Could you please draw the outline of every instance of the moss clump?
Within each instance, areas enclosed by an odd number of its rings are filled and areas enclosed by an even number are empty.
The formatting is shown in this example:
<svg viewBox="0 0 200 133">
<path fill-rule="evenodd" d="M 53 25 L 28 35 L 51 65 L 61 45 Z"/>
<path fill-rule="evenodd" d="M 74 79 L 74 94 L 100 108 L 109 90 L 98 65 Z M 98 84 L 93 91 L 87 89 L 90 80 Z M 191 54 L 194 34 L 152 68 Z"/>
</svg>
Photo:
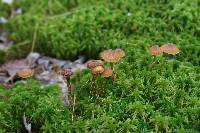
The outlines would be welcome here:
<svg viewBox="0 0 200 133">
<path fill-rule="evenodd" d="M 69 111 L 64 107 L 63 107 L 60 96 L 60 89 L 56 86 L 45 87 L 41 87 L 37 82 L 33 81 L 30 81 L 26 84 L 19 83 L 14 86 L 12 90 L 6 91 L 2 93 L 0 93 L 2 95 L 0 105 L 1 103 L 0 110 L 1 110 L 0 117 L 1 121 L 0 122 L 0 128 L 8 132 L 21 132 L 25 131 L 22 120 L 23 114 L 25 113 L 28 120 L 30 120 L 32 125 L 32 131 L 39 132 L 39 131 L 50 132 L 59 132 L 59 130 L 63 132 L 65 132 L 69 129 L 67 127 L 69 119 Z"/>
<path fill-rule="evenodd" d="M 199 10 L 197 1 L 191 2 L 185 0 L 181 3 L 177 1 L 173 2 L 168 1 L 157 4 L 154 3 L 141 1 L 137 2 L 127 0 L 122 2 L 113 1 L 103 2 L 98 2 L 95 4 L 88 5 L 88 9 L 83 6 L 79 5 L 72 11 L 67 11 L 60 15 L 50 16 L 41 13 L 35 14 L 28 10 L 24 15 L 14 18 L 7 26 L 13 39 L 18 42 L 28 39 L 32 40 L 34 31 L 34 24 L 39 23 L 38 33 L 36 42 L 38 50 L 52 56 L 55 56 L 61 58 L 72 58 L 80 54 L 91 55 L 93 58 L 101 49 L 106 48 L 119 46 L 118 42 L 123 38 L 124 39 L 131 37 L 143 36 L 144 38 L 157 36 L 156 39 L 162 38 L 165 37 L 164 40 L 169 41 L 168 35 L 172 36 L 184 33 L 196 37 L 200 34 L 200 30 L 196 27 L 199 23 L 200 17 L 196 14 Z M 184 9 L 187 9 L 183 13 L 179 13 Z"/>
<path fill-rule="evenodd" d="M 144 57 L 143 55 L 143 59 L 128 63 L 125 60 L 123 64 L 117 66 L 117 78 L 113 86 L 110 80 L 100 78 L 98 81 L 98 89 L 104 90 L 103 95 L 98 100 L 89 102 L 85 99 L 86 95 L 82 97 L 84 91 L 88 90 L 90 82 L 86 84 L 89 80 L 89 75 L 85 73 L 81 81 L 76 83 L 78 89 L 77 96 L 78 97 L 77 101 L 81 101 L 81 105 L 77 103 L 77 108 L 82 119 L 91 122 L 90 124 L 83 123 L 84 126 L 78 131 L 83 132 L 84 127 L 97 131 L 117 131 L 119 130 L 123 132 L 138 132 L 142 131 L 151 132 L 161 131 L 166 132 L 175 132 L 181 129 L 185 131 L 190 131 L 197 132 L 200 127 L 195 123 L 199 123 L 198 113 L 200 105 L 198 101 L 199 100 L 198 89 L 199 85 L 198 81 L 200 77 L 198 74 L 200 68 L 194 67 L 190 64 L 184 63 L 178 61 L 170 62 L 164 65 L 165 62 L 158 64 L 153 68 L 148 68 L 145 63 L 150 62 L 152 56 Z M 137 49 L 133 57 L 140 55 Z M 125 128 L 119 125 L 123 125 L 126 123 L 129 128 Z M 84 100 L 87 104 L 82 104 Z M 192 79 L 189 75 L 193 75 Z M 104 126 L 109 125 L 109 128 Z M 100 121 L 103 119 L 104 122 Z"/>
</svg>

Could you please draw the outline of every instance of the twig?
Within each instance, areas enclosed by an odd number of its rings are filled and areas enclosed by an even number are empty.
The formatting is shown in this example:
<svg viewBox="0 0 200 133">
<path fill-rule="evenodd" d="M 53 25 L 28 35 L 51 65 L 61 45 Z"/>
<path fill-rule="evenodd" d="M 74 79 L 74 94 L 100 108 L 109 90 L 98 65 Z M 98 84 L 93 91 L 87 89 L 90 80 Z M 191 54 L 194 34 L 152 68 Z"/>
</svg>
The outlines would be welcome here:
<svg viewBox="0 0 200 133">
<path fill-rule="evenodd" d="M 31 123 L 27 123 L 27 118 L 26 120 L 25 111 L 23 117 L 23 122 L 25 127 L 28 132 L 29 133 L 31 133 Z"/>
<path fill-rule="evenodd" d="M 35 47 L 35 43 L 37 36 L 37 32 L 39 27 L 39 23 L 36 23 L 35 28 L 34 35 L 33 33 L 33 38 L 32 45 L 30 53 L 32 53 Z"/>
<path fill-rule="evenodd" d="M 75 94 L 73 100 L 72 113 L 72 123 L 74 119 L 75 104 L 76 100 Z"/>
</svg>

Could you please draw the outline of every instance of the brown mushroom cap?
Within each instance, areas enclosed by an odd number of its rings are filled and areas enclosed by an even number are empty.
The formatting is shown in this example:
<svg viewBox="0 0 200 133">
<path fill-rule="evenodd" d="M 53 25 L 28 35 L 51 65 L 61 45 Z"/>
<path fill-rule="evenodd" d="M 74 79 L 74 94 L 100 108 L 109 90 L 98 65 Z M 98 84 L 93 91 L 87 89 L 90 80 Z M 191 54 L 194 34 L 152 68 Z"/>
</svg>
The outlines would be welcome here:
<svg viewBox="0 0 200 133">
<path fill-rule="evenodd" d="M 98 66 L 102 66 L 102 61 L 100 60 L 91 60 L 87 62 L 87 67 L 90 69 L 94 68 Z"/>
<path fill-rule="evenodd" d="M 104 69 L 103 73 L 101 75 L 104 77 L 109 77 L 113 75 L 113 70 L 111 68 L 107 68 L 105 69 Z"/>
<path fill-rule="evenodd" d="M 92 74 L 100 74 L 104 72 L 104 70 L 103 66 L 98 66 L 94 68 L 92 68 Z"/>
<path fill-rule="evenodd" d="M 125 56 L 125 52 L 123 50 L 119 49 L 114 50 L 110 49 L 108 50 L 106 50 L 100 53 L 100 57 L 105 61 L 107 62 L 114 63 L 118 62 L 121 58 Z"/>
<path fill-rule="evenodd" d="M 171 43 L 167 44 L 163 44 L 165 45 L 161 46 L 161 50 L 165 53 L 169 54 L 174 55 L 178 54 L 180 51 L 175 44 L 169 44 Z"/>
<path fill-rule="evenodd" d="M 68 69 L 64 69 L 62 72 L 62 75 L 65 77 L 69 77 L 74 74 L 73 73 L 71 70 L 72 69 L 67 68 Z"/>
<path fill-rule="evenodd" d="M 121 49 L 117 49 L 113 52 L 117 55 L 115 56 L 119 56 L 119 58 L 121 58 L 125 56 L 125 52 Z"/>
<path fill-rule="evenodd" d="M 155 45 L 149 48 L 149 50 L 150 54 L 154 56 L 157 56 L 162 54 L 163 52 L 159 46 L 157 45 Z"/>
<path fill-rule="evenodd" d="M 33 70 L 31 69 L 22 69 L 18 71 L 17 75 L 21 78 L 25 79 L 33 76 Z"/>
</svg>

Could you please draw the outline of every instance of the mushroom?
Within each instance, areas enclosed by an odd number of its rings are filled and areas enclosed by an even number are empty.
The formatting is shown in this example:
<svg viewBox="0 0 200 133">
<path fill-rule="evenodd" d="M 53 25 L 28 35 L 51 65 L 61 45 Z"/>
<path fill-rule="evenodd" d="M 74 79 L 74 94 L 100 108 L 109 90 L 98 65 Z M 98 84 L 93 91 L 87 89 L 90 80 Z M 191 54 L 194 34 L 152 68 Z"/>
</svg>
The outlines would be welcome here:
<svg viewBox="0 0 200 133">
<path fill-rule="evenodd" d="M 154 56 L 157 56 L 162 55 L 163 51 L 161 49 L 158 45 L 155 45 L 149 48 L 149 50 L 150 54 Z"/>
<path fill-rule="evenodd" d="M 97 87 L 96 83 L 96 79 L 97 75 L 103 73 L 104 69 L 102 65 L 102 62 L 99 60 L 92 60 L 87 62 L 87 67 L 91 70 L 92 74 L 92 81 L 91 79 L 92 83 L 92 90 L 91 91 L 92 95 L 96 96 L 96 85 Z"/>
<path fill-rule="evenodd" d="M 101 60 L 91 60 L 87 62 L 87 66 L 90 70 L 91 69 L 97 66 L 102 66 L 103 65 Z"/>
<path fill-rule="evenodd" d="M 101 59 L 102 59 L 107 62 L 110 63 L 111 68 L 113 72 L 113 73 L 112 77 L 114 82 L 115 79 L 115 75 L 116 77 L 114 70 L 114 63 L 115 65 L 118 61 L 119 62 L 120 59 L 125 56 L 125 52 L 121 49 L 115 49 L 117 50 L 108 49 L 110 50 L 106 50 L 100 53 L 100 55 Z"/>
<path fill-rule="evenodd" d="M 73 89 L 71 83 L 71 76 L 73 75 L 73 71 L 72 73 L 71 69 L 67 68 L 68 69 L 64 69 L 62 72 L 63 77 L 65 77 L 67 82 L 68 91 L 68 95 L 67 93 L 70 103 L 72 103 L 72 99 L 71 96 Z"/>
<path fill-rule="evenodd" d="M 180 51 L 175 44 L 167 43 L 169 44 L 165 44 L 161 46 L 162 53 L 163 52 L 174 56 L 180 52 Z"/>
<path fill-rule="evenodd" d="M 100 74 L 104 72 L 104 70 L 103 66 L 98 66 L 91 69 L 92 70 L 92 74 L 95 75 Z"/>
<path fill-rule="evenodd" d="M 149 53 L 153 56 L 154 60 L 149 66 L 151 67 L 155 65 L 156 64 L 158 60 L 157 61 L 155 57 L 159 56 L 163 54 L 163 52 L 159 46 L 157 45 L 153 45 L 155 46 L 151 46 L 149 49 Z"/>
<path fill-rule="evenodd" d="M 34 70 L 28 68 L 26 69 L 22 69 L 17 72 L 17 74 L 20 78 L 25 79 L 32 77 L 34 72 L 32 71 Z"/>
<path fill-rule="evenodd" d="M 106 78 L 109 77 L 111 77 L 113 74 L 113 72 L 111 68 L 105 68 L 103 72 L 104 73 L 101 73 L 102 76 Z"/>
<path fill-rule="evenodd" d="M 125 56 L 125 52 L 121 49 L 116 49 L 115 52 L 116 56 L 120 56 L 118 57 L 121 58 Z"/>
</svg>

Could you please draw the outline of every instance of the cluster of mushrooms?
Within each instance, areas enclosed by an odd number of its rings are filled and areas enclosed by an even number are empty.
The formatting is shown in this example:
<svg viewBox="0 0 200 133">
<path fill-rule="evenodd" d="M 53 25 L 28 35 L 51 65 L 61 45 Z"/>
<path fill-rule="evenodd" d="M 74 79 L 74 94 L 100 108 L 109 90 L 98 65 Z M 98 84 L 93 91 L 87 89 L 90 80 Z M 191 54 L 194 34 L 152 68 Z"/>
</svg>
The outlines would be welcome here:
<svg viewBox="0 0 200 133">
<path fill-rule="evenodd" d="M 169 44 L 165 44 L 160 47 L 157 45 L 155 45 L 149 48 L 150 54 L 154 56 L 159 56 L 163 54 L 164 53 L 175 56 L 176 55 L 180 52 L 180 51 L 176 45 L 171 43 L 167 43 Z"/>
<path fill-rule="evenodd" d="M 91 82 L 91 95 L 94 96 L 98 96 L 97 87 L 97 76 L 101 76 L 105 78 L 107 78 L 111 77 L 113 81 L 113 83 L 116 77 L 116 73 L 114 69 L 114 65 L 118 63 L 125 55 L 125 52 L 121 49 L 114 49 L 116 50 L 108 49 L 110 50 L 106 50 L 100 53 L 100 56 L 101 60 L 91 60 L 87 62 L 87 68 L 91 70 L 92 77 Z M 175 56 L 176 55 L 180 52 L 180 51 L 175 44 L 167 43 L 169 44 L 165 44 L 160 47 L 157 45 L 155 45 L 149 48 L 149 51 L 152 56 L 159 56 L 164 54 L 162 53 L 164 53 Z M 70 104 L 74 104 L 71 101 L 73 100 L 72 97 L 73 88 L 71 83 L 70 78 L 73 74 L 74 73 L 70 70 L 72 69 L 65 69 L 61 71 L 58 72 L 66 79 L 68 90 L 67 94 L 69 99 Z M 32 69 L 27 68 L 21 70 L 17 73 L 18 77 L 22 78 L 23 79 L 27 79 L 33 76 L 34 72 Z M 110 67 L 106 67 L 105 68 L 104 63 L 108 63 Z"/>
<path fill-rule="evenodd" d="M 98 96 L 98 94 L 96 90 L 97 85 L 96 84 L 96 80 L 97 76 L 104 76 L 102 77 L 107 78 L 111 77 L 114 83 L 115 77 L 116 79 L 116 74 L 114 69 L 114 65 L 119 62 L 121 58 L 125 56 L 125 52 L 121 49 L 114 49 L 116 50 L 108 49 L 110 50 L 106 50 L 100 53 L 100 56 L 102 60 L 91 60 L 87 62 L 87 68 L 91 70 L 92 77 L 91 82 L 92 83 L 91 88 L 91 94 L 94 96 Z M 68 92 L 67 93 L 70 104 L 74 104 L 71 102 L 73 101 L 72 97 L 73 89 L 71 82 L 71 77 L 73 74 L 72 70 L 68 68 L 60 71 L 56 69 L 55 72 L 59 73 L 59 75 L 62 75 L 66 81 L 68 89 L 67 88 Z M 20 70 L 17 74 L 20 79 L 26 79 L 31 78 L 34 74 L 34 70 L 29 68 L 28 68 Z M 104 62 L 110 64 L 110 67 L 104 67 Z"/>
<path fill-rule="evenodd" d="M 121 49 L 114 49 L 116 50 L 108 49 L 110 50 L 106 50 L 100 53 L 100 58 L 103 60 L 92 60 L 88 61 L 87 66 L 91 71 L 92 75 L 92 87 L 91 94 L 94 96 L 98 96 L 98 94 L 96 88 L 96 79 L 98 75 L 103 76 L 105 78 L 107 78 L 112 77 L 113 83 L 116 77 L 116 74 L 114 69 L 114 65 L 119 62 L 121 58 L 125 56 L 125 52 Z M 104 67 L 103 64 L 105 62 L 110 64 L 110 67 Z"/>
</svg>

